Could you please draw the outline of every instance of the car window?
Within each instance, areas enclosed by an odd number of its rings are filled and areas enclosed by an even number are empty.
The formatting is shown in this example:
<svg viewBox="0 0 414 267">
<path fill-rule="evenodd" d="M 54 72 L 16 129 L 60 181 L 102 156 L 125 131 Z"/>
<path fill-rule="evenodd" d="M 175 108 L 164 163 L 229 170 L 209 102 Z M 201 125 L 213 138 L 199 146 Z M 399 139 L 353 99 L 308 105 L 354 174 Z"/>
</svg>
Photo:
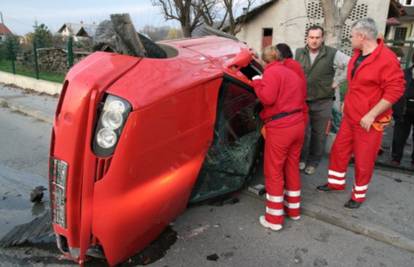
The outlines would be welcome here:
<svg viewBox="0 0 414 267">
<path fill-rule="evenodd" d="M 220 90 L 213 143 L 209 150 L 192 196 L 191 202 L 202 200 L 240 189 L 251 174 L 252 167 L 256 162 L 259 150 L 261 136 L 260 131 L 261 123 L 258 114 L 256 97 L 252 90 L 230 80 L 225 80 Z"/>
</svg>

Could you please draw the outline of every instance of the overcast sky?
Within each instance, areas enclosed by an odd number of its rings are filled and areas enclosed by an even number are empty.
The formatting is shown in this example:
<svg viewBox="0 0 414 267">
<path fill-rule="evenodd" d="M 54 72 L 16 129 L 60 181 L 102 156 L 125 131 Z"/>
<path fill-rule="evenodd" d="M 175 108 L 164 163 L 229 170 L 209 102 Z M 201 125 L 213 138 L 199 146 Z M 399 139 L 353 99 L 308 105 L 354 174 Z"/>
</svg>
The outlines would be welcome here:
<svg viewBox="0 0 414 267">
<path fill-rule="evenodd" d="M 129 13 L 133 20 L 135 27 L 139 29 L 146 25 L 162 26 L 164 25 L 177 26 L 172 22 L 166 22 L 163 17 L 158 7 L 153 7 L 150 0 L 1 0 L 0 10 L 3 14 L 5 24 L 9 27 L 12 32 L 16 34 L 22 35 L 28 32 L 32 31 L 35 20 L 39 23 L 43 23 L 47 25 L 52 32 L 56 32 L 65 22 L 79 23 L 81 20 L 85 23 L 98 23 L 103 20 L 109 18 L 109 14 L 114 13 Z"/>
</svg>

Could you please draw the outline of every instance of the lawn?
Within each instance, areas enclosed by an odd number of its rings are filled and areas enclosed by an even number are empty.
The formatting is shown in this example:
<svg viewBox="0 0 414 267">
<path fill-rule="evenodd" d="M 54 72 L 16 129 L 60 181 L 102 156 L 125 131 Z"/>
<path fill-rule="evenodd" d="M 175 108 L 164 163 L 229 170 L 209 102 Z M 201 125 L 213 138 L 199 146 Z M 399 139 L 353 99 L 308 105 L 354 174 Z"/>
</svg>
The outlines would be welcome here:
<svg viewBox="0 0 414 267">
<path fill-rule="evenodd" d="M 48 81 L 61 83 L 64 81 L 65 75 L 65 74 L 58 73 L 44 72 L 40 71 L 42 72 L 39 72 L 39 79 L 46 80 Z M 31 69 L 21 65 L 16 65 L 16 74 L 36 78 L 36 75 L 34 69 L 35 68 Z M 12 65 L 11 61 L 7 60 L 0 60 L 0 71 L 3 71 L 12 73 Z"/>
</svg>

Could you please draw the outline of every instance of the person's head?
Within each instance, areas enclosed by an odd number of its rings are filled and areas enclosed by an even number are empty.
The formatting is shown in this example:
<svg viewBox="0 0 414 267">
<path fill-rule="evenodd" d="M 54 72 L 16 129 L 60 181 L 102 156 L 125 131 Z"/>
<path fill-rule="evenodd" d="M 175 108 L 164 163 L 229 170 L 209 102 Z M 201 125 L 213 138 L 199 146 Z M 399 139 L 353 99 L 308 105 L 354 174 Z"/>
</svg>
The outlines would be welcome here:
<svg viewBox="0 0 414 267">
<path fill-rule="evenodd" d="M 375 22 L 372 18 L 362 18 L 353 23 L 353 24 L 351 28 L 351 44 L 352 48 L 357 49 L 362 49 L 363 45 L 368 42 L 376 42 L 376 40 L 378 35 L 378 31 L 377 26 Z"/>
<path fill-rule="evenodd" d="M 277 60 L 280 60 L 280 52 L 273 46 L 268 46 L 263 49 L 262 56 L 262 60 L 266 63 L 270 63 Z"/>
<path fill-rule="evenodd" d="M 293 56 L 292 52 L 290 48 L 287 44 L 283 43 L 280 43 L 275 46 L 276 48 L 280 53 L 281 58 L 285 59 L 290 58 L 294 57 Z"/>
<path fill-rule="evenodd" d="M 306 43 L 309 49 L 313 51 L 319 50 L 323 43 L 324 39 L 324 29 L 321 27 L 317 25 L 313 25 L 307 29 L 306 35 L 307 35 L 306 39 Z"/>
</svg>

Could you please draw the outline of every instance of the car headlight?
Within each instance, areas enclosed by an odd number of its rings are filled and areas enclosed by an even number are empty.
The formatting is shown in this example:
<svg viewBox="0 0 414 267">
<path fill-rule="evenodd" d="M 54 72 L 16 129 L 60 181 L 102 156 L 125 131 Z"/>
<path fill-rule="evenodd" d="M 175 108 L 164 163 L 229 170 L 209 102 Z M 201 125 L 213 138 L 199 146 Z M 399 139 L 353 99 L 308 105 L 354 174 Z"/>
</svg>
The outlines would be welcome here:
<svg viewBox="0 0 414 267">
<path fill-rule="evenodd" d="M 113 130 L 106 128 L 102 128 L 97 134 L 96 139 L 99 146 L 105 149 L 107 149 L 113 147 L 116 143 L 117 139 L 117 135 L 116 134 Z"/>
<path fill-rule="evenodd" d="M 131 110 L 131 105 L 125 100 L 119 97 L 111 95 L 107 95 L 104 99 L 103 103 L 103 107 L 100 113 L 99 119 L 98 119 L 93 142 L 93 149 L 96 155 L 104 157 L 110 155 L 113 153 L 120 136 L 126 120 Z"/>
</svg>

